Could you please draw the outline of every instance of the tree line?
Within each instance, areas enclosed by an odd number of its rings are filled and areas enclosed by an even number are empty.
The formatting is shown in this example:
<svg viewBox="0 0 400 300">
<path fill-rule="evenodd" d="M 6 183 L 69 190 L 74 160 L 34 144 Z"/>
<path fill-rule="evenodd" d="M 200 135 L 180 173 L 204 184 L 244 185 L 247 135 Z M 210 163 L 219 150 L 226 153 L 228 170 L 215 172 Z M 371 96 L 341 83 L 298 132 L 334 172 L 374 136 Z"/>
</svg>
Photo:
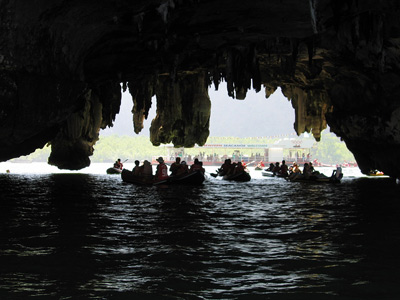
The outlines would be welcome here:
<svg viewBox="0 0 400 300">
<path fill-rule="evenodd" d="M 150 160 L 155 156 L 162 156 L 167 155 L 167 149 L 163 145 L 156 147 L 152 145 L 148 137 L 144 136 L 127 136 L 112 135 L 101 137 L 94 147 L 94 154 L 90 158 L 93 163 L 103 163 L 114 162 L 118 157 L 123 160 L 128 159 L 131 161 L 136 160 Z M 323 132 L 319 143 L 315 142 L 314 146 L 310 149 L 311 158 L 329 164 L 336 164 L 346 162 L 355 162 L 354 157 L 343 142 L 333 134 L 328 132 Z M 250 137 L 246 138 L 230 137 L 208 137 L 207 144 L 265 144 L 270 145 L 277 141 L 278 137 L 273 138 L 269 137 Z M 11 161 L 30 162 L 36 161 L 39 162 L 47 162 L 51 150 L 50 146 L 46 146 L 42 149 L 39 149 L 30 155 L 11 160 Z M 185 153 L 192 156 L 197 156 L 200 152 L 205 155 L 217 155 L 222 156 L 226 154 L 231 155 L 234 149 L 217 149 L 194 147 L 196 148 L 185 148 Z M 251 156 L 257 153 L 263 154 L 264 148 L 258 149 L 240 149 L 241 154 Z M 311 136 L 307 138 L 313 139 Z"/>
</svg>

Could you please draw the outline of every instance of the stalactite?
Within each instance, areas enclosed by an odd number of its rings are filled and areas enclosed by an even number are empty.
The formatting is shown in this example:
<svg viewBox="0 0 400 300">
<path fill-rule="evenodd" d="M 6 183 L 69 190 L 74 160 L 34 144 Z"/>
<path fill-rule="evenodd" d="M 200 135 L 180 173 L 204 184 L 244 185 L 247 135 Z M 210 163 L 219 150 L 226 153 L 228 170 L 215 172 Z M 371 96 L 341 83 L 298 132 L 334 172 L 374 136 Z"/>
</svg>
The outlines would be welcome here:
<svg viewBox="0 0 400 300">
<path fill-rule="evenodd" d="M 119 112 L 121 103 L 121 98 L 122 96 L 120 82 L 115 82 L 110 81 L 97 86 L 94 90 L 94 93 L 98 96 L 99 100 L 102 104 L 102 119 L 101 128 L 104 129 L 108 126 L 111 127 L 116 116 Z"/>
<path fill-rule="evenodd" d="M 306 91 L 299 88 L 290 86 L 282 88 L 283 93 L 287 98 L 291 100 L 293 108 L 295 109 L 295 119 L 294 128 L 298 136 L 304 132 L 312 133 L 315 139 L 318 141 L 320 140 L 321 132 L 325 129 L 327 125 L 325 117 L 326 113 L 329 111 L 330 107 L 327 94 L 312 90 Z"/>
<path fill-rule="evenodd" d="M 133 125 L 135 133 L 140 133 L 144 126 L 143 125 L 144 120 L 147 119 L 149 111 L 151 107 L 152 103 L 152 98 L 155 94 L 155 79 L 151 76 L 152 77 L 147 77 L 141 81 L 132 83 L 131 81 L 129 84 L 129 91 L 132 97 L 133 105 L 132 111 L 133 115 Z"/>
<path fill-rule="evenodd" d="M 62 129 L 54 139 L 50 142 L 52 151 L 48 161 L 49 165 L 55 165 L 61 168 L 75 169 L 77 170 L 89 166 L 90 164 L 89 156 L 93 155 L 94 148 L 93 147 L 99 137 L 100 126 L 102 122 L 102 104 L 96 94 L 89 92 L 85 96 L 83 108 L 79 111 L 72 114 L 66 121 L 66 123 Z"/>
<path fill-rule="evenodd" d="M 255 46 L 253 45 L 250 54 L 251 52 L 251 74 L 253 81 L 253 89 L 257 92 L 259 92 L 261 90 L 262 80 L 261 82 L 261 77 L 257 55 L 257 51 Z"/>
<path fill-rule="evenodd" d="M 212 75 L 213 81 L 215 88 L 215 90 L 218 90 L 220 82 L 221 82 L 221 74 L 219 70 L 219 55 L 218 52 L 215 56 L 215 60 L 214 67 L 212 71 Z"/>
<path fill-rule="evenodd" d="M 261 78 L 258 61 L 256 48 L 254 44 L 249 46 L 237 48 L 232 48 L 228 50 L 226 61 L 226 69 L 225 67 L 226 74 L 225 76 L 227 83 L 228 96 L 241 100 L 245 99 L 248 90 L 250 90 L 253 80 L 253 87 L 258 93 L 261 89 Z"/>
<path fill-rule="evenodd" d="M 157 103 L 157 114 L 152 122 L 150 130 L 150 140 L 155 145 L 165 144 L 171 142 L 176 146 L 193 147 L 196 143 L 201 145 L 206 142 L 209 132 L 209 123 L 211 104 L 208 95 L 207 85 L 205 83 L 205 73 L 180 75 L 176 82 L 172 81 L 168 76 L 161 76 L 156 89 Z"/>
<path fill-rule="evenodd" d="M 235 97 L 234 92 L 234 79 L 233 77 L 235 65 L 234 67 L 234 57 L 233 50 L 229 50 L 227 51 L 226 66 L 226 73 L 225 78 L 227 83 L 227 87 L 228 95 L 233 98 Z"/>
</svg>

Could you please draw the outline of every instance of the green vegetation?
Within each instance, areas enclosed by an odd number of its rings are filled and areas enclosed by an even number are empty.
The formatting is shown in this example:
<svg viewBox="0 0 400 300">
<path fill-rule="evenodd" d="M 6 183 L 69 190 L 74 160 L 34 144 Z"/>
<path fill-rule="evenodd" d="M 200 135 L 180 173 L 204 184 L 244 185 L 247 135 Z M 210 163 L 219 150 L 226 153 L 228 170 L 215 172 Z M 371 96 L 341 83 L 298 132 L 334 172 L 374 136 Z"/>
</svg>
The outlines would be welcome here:
<svg viewBox="0 0 400 300">
<path fill-rule="evenodd" d="M 319 142 L 313 147 L 311 151 L 311 155 L 313 159 L 318 159 L 318 161 L 323 162 L 329 164 L 335 164 L 342 163 L 346 162 L 351 163 L 355 162 L 355 159 L 353 155 L 347 148 L 345 143 L 341 141 L 335 134 L 331 133 L 327 133 L 323 132 L 321 138 L 320 142 Z"/>
<path fill-rule="evenodd" d="M 101 137 L 95 146 L 94 154 L 91 158 L 91 162 L 114 162 L 118 157 L 123 160 L 128 159 L 131 161 L 136 160 L 151 160 L 152 157 L 163 155 L 167 155 L 167 150 L 164 146 L 156 147 L 152 145 L 148 137 L 142 136 L 126 136 L 110 135 L 112 136 Z M 355 162 L 354 156 L 346 147 L 345 143 L 340 141 L 340 139 L 333 134 L 328 132 L 323 132 L 320 143 L 315 143 L 315 145 L 311 150 L 311 158 L 325 163 L 332 164 L 347 162 Z M 247 138 L 227 137 L 208 137 L 207 144 L 265 144 L 270 145 L 282 137 L 251 137 Z M 18 158 L 10 161 L 28 162 L 35 161 L 46 162 L 50 153 L 51 148 L 47 146 L 42 149 L 39 149 L 30 155 Z M 195 147 L 185 149 L 185 153 L 194 156 L 202 152 L 207 155 L 216 153 L 221 156 L 225 154 L 232 154 L 234 149 L 216 149 Z M 264 153 L 264 148 L 258 149 L 245 149 L 241 150 L 242 154 L 251 156 L 254 153 Z"/>
</svg>

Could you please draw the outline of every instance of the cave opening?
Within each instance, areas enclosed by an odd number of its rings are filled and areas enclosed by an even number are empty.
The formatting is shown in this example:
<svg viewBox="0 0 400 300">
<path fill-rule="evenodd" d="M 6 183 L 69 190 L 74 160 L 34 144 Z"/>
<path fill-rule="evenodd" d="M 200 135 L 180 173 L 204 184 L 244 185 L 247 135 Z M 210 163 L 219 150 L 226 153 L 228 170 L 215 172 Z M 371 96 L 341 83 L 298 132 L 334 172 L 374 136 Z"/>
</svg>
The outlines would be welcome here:
<svg viewBox="0 0 400 300">
<path fill-rule="evenodd" d="M 298 136 L 295 129 L 296 121 L 296 112 L 291 102 L 282 92 L 281 88 L 277 88 L 275 92 L 266 97 L 263 91 L 248 90 L 245 100 L 232 99 L 226 92 L 226 83 L 222 82 L 217 91 L 212 83 L 207 92 L 211 100 L 210 131 L 206 144 L 225 143 L 229 144 L 235 141 L 239 143 L 259 143 L 263 141 L 296 139 L 313 139 L 316 145 L 312 150 L 312 158 L 321 158 L 327 162 L 333 164 L 348 163 L 355 164 L 355 160 L 353 155 L 342 141 L 327 127 L 320 142 L 316 143 L 312 135 L 306 132 Z M 112 127 L 108 127 L 100 132 L 100 140 L 110 135 L 125 136 L 132 138 L 140 137 L 145 139 L 143 143 L 150 145 L 150 125 L 156 115 L 157 97 L 153 96 L 148 116 L 143 123 L 143 128 L 138 134 L 134 133 L 132 112 L 134 105 L 131 94 L 127 91 L 122 93 L 121 106 Z M 152 146 L 153 156 L 156 152 L 162 155 L 166 152 L 165 147 L 170 147 L 170 143 L 163 143 L 158 146 Z M 132 150 L 132 156 L 142 159 L 147 159 L 142 153 L 136 153 Z M 199 151 L 185 146 L 185 151 L 192 153 Z M 331 151 L 325 151 L 331 147 L 336 148 Z M 101 145 L 95 145 L 95 149 L 99 149 Z M 96 158 L 96 150 L 93 158 Z"/>
<path fill-rule="evenodd" d="M 283 95 L 280 88 L 267 98 L 262 91 L 258 92 L 253 90 L 249 90 L 244 100 L 233 99 L 229 97 L 226 91 L 226 82 L 222 82 L 217 91 L 214 84 L 207 90 L 211 101 L 210 128 L 210 137 L 218 136 L 216 137 L 230 136 L 243 138 L 250 137 L 275 136 L 288 136 L 296 135 L 293 125 L 295 121 L 295 113 L 290 101 Z M 133 133 L 132 112 L 133 107 L 132 98 L 128 91 L 122 93 L 120 110 L 116 117 L 112 127 L 108 127 L 100 131 L 100 136 L 119 135 L 137 136 Z M 151 123 L 156 116 L 157 96 L 152 96 L 152 104 L 147 117 L 144 121 L 143 128 L 138 134 L 138 136 L 149 136 Z"/>
</svg>

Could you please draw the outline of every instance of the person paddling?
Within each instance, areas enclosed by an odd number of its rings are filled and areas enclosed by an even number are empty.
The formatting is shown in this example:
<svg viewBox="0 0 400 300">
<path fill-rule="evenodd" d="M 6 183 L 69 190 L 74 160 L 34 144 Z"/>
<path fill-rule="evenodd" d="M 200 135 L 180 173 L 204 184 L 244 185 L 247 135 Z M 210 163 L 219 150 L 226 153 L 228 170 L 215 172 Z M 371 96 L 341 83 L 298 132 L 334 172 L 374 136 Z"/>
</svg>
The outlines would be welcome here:
<svg viewBox="0 0 400 300">
<path fill-rule="evenodd" d="M 270 163 L 269 168 L 268 168 L 264 171 L 271 171 L 272 172 L 273 171 L 275 166 L 274 165 L 273 163 Z"/>
<path fill-rule="evenodd" d="M 222 176 L 226 175 L 230 169 L 231 167 L 231 159 L 226 159 L 222 165 L 219 170 L 219 175 Z"/>
<path fill-rule="evenodd" d="M 122 170 L 123 168 L 123 163 L 120 161 L 122 160 L 118 158 L 116 162 L 114 164 L 114 168 Z"/>
</svg>

